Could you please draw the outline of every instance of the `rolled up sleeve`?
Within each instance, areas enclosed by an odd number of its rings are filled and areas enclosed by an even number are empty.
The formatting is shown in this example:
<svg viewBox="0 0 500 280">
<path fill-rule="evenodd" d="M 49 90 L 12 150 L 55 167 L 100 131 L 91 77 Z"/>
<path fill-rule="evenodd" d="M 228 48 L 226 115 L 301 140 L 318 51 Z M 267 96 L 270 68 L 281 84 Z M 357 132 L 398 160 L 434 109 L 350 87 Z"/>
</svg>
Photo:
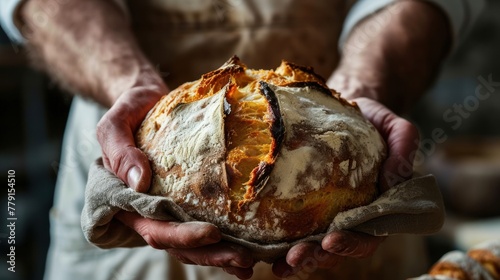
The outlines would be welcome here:
<svg viewBox="0 0 500 280">
<path fill-rule="evenodd" d="M 0 24 L 3 29 L 10 39 L 12 41 L 20 44 L 23 42 L 23 38 L 20 32 L 16 26 L 14 22 L 15 17 L 18 8 L 20 4 L 23 0 L 0 0 Z"/>
</svg>

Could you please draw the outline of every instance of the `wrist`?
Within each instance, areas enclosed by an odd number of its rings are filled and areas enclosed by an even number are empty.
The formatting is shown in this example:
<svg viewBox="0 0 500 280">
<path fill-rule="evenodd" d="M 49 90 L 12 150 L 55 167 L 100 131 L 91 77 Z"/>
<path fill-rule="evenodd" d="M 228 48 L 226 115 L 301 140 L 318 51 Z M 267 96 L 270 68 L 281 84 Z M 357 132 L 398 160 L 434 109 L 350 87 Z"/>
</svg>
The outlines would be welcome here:
<svg viewBox="0 0 500 280">
<path fill-rule="evenodd" d="M 371 74 L 367 71 L 357 71 L 349 69 L 337 69 L 333 75 L 328 79 L 327 83 L 329 87 L 339 92 L 343 98 L 350 100 L 361 97 L 369 98 L 373 100 L 380 101 L 386 94 L 387 90 L 386 86 L 387 84 L 381 76 Z"/>
<path fill-rule="evenodd" d="M 104 94 L 108 99 L 108 106 L 112 106 L 122 94 L 129 92 L 133 89 L 140 88 L 147 88 L 149 93 L 158 93 L 159 97 L 168 92 L 168 89 L 164 82 L 154 67 L 148 63 L 142 63 L 140 64 L 130 65 L 122 72 L 112 72 L 102 81 Z"/>
<path fill-rule="evenodd" d="M 395 4 L 398 12 L 388 15 L 382 10 L 361 22 L 353 29 L 344 46 L 343 56 L 337 70 L 330 79 L 333 87 L 337 86 L 339 91 L 345 91 L 348 98 L 362 96 L 376 100 L 397 112 L 405 111 L 425 90 L 433 80 L 441 62 L 448 49 L 451 36 L 446 18 L 440 10 L 431 4 L 420 1 L 399 1 Z M 379 26 L 374 30 L 373 25 Z"/>
</svg>

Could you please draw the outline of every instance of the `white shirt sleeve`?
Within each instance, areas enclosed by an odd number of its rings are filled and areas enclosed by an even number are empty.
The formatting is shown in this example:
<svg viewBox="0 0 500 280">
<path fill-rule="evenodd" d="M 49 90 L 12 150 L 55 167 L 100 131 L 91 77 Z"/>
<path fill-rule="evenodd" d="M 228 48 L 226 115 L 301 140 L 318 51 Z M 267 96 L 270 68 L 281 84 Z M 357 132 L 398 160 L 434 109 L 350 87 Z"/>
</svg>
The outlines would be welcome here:
<svg viewBox="0 0 500 280">
<path fill-rule="evenodd" d="M 5 32 L 11 40 L 15 43 L 22 44 L 24 41 L 24 39 L 15 23 L 15 19 L 17 15 L 17 11 L 16 10 L 23 0 L 0 0 L 0 25 Z M 124 0 L 113 0 L 124 12 L 128 17 L 128 11 Z M 63 3 L 62 0 L 60 5 L 64 5 L 64 1 Z"/>
<path fill-rule="evenodd" d="M 485 0 L 420 0 L 433 3 L 442 9 L 443 11 L 448 17 L 452 31 L 454 40 L 454 46 L 467 33 L 475 20 L 479 15 L 485 4 Z M 339 42 L 339 46 L 342 47 L 347 37 L 355 25 L 366 17 L 391 4 L 398 0 L 358 0 L 349 13 L 344 24 Z"/>
<path fill-rule="evenodd" d="M 22 0 L 0 0 L 0 25 L 11 40 L 16 43 L 23 43 L 23 38 L 14 23 L 14 19 L 15 11 L 18 6 Z"/>
</svg>

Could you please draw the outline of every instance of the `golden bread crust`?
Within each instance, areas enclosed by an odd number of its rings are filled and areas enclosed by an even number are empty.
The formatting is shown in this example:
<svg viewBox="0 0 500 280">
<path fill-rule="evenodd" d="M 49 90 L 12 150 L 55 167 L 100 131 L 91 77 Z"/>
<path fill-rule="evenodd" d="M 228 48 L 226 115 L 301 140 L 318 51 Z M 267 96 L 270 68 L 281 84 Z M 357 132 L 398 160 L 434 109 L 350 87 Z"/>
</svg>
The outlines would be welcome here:
<svg viewBox="0 0 500 280">
<path fill-rule="evenodd" d="M 496 240 L 489 240 L 478 245 L 472 248 L 467 252 L 468 256 L 476 261 L 483 266 L 485 270 L 486 270 L 496 279 L 500 279 L 500 239 Z"/>
<path fill-rule="evenodd" d="M 234 57 L 218 69 L 203 75 L 199 80 L 182 85 L 160 100 L 147 116 L 136 135 L 136 143 L 150 159 L 154 175 L 150 192 L 156 195 L 163 195 L 171 198 L 195 219 L 212 222 L 224 232 L 233 236 L 264 244 L 297 240 L 308 235 L 324 232 L 338 212 L 370 203 L 377 195 L 376 183 L 380 166 L 385 157 L 385 146 L 378 132 L 361 114 L 357 105 L 341 98 L 340 94 L 328 88 L 324 80 L 310 68 L 295 65 L 285 61 L 275 70 L 251 70 Z"/>
</svg>

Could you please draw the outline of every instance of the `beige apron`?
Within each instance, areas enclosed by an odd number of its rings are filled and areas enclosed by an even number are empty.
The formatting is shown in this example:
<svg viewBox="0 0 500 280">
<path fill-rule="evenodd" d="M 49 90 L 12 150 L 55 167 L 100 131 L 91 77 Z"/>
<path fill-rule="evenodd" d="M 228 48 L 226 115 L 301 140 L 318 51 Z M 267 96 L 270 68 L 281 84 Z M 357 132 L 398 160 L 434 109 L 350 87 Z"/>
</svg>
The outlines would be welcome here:
<svg viewBox="0 0 500 280">
<path fill-rule="evenodd" d="M 160 71 L 170 88 L 174 88 L 183 82 L 198 79 L 201 74 L 217 68 L 231 56 L 236 54 L 251 68 L 276 68 L 282 59 L 312 67 L 326 79 L 332 72 L 338 61 L 337 44 L 343 21 L 350 5 L 349 1 L 265 0 L 128 0 L 127 6 L 133 29 L 145 53 Z M 164 252 L 147 247 L 128 249 L 122 248 L 102 250 L 88 244 L 81 232 L 79 219 L 82 207 L 87 174 L 90 163 L 100 155 L 100 148 L 95 137 L 95 126 L 106 110 L 90 101 L 76 97 L 72 106 L 63 145 L 63 155 L 59 169 L 54 206 L 51 213 L 51 246 L 47 263 L 46 279 L 55 280 L 87 280 L 170 279 L 179 280 L 190 279 L 222 280 L 236 278 L 225 273 L 220 268 L 204 267 L 181 264 Z M 314 258 L 307 261 L 311 268 L 291 279 L 400 279 L 421 274 L 425 266 L 421 243 L 415 243 L 413 237 L 388 238 L 375 257 L 363 260 L 349 260 L 330 271 L 314 268 Z M 275 279 L 268 264 L 258 263 L 255 268 L 254 279 Z"/>
<path fill-rule="evenodd" d="M 337 44 L 347 9 L 347 1 L 267 0 L 176 0 L 170 1 L 154 0 L 144 1 L 128 0 L 132 25 L 143 49 L 154 64 L 159 66 L 162 71 L 169 73 L 165 80 L 173 88 L 181 83 L 198 78 L 202 74 L 217 68 L 232 55 L 238 55 L 250 68 L 277 68 L 282 58 L 303 65 L 313 66 L 315 70 L 326 78 L 331 74 L 338 61 Z"/>
</svg>

